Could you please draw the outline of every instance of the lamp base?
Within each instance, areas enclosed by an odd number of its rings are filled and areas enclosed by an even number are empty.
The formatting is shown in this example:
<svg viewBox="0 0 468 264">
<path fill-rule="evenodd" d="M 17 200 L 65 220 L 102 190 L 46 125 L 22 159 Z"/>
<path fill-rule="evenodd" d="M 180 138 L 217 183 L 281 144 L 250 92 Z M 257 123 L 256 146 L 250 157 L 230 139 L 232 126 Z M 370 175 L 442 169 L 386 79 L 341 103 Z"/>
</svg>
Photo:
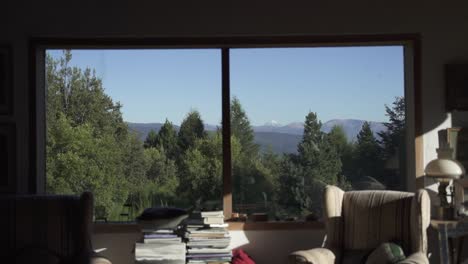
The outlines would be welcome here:
<svg viewBox="0 0 468 264">
<path fill-rule="evenodd" d="M 434 212 L 434 218 L 432 219 L 439 220 L 455 220 L 455 212 L 454 208 L 448 207 L 446 207 L 436 206 Z"/>
</svg>

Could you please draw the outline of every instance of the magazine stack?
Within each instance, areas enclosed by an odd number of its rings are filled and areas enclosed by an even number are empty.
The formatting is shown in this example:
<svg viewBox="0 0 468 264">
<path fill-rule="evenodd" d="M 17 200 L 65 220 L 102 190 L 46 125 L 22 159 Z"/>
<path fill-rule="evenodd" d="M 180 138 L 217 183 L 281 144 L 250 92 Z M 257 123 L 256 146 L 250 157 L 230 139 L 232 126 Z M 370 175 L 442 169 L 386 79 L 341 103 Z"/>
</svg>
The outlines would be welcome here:
<svg viewBox="0 0 468 264">
<path fill-rule="evenodd" d="M 137 220 L 142 232 L 142 240 L 135 244 L 135 263 L 142 264 L 186 264 L 186 245 L 182 240 L 180 224 L 188 215 L 183 209 L 164 207 L 162 208 L 150 208 L 145 210 L 137 219 Z"/>
<path fill-rule="evenodd" d="M 167 229 L 147 230 L 143 230 L 143 243 L 136 243 L 135 248 L 135 257 L 136 263 L 155 264 L 185 264 L 186 256 L 186 247 L 181 238 L 176 234 L 175 230 Z"/>
<path fill-rule="evenodd" d="M 228 249 L 230 242 L 230 237 L 228 229 L 227 231 L 228 224 L 224 223 L 224 216 L 222 211 L 203 211 L 198 213 L 193 214 L 186 222 L 184 237 L 187 244 L 187 263 L 213 264 L 224 263 L 230 263 L 232 257 L 232 253 L 230 249 Z"/>
</svg>

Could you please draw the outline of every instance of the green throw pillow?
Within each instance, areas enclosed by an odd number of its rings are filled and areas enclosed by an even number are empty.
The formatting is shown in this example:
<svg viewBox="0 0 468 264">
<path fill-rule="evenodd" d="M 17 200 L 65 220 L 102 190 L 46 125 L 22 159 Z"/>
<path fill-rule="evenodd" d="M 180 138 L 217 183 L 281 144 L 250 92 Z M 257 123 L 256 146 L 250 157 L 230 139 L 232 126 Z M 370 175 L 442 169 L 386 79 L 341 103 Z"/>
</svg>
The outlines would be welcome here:
<svg viewBox="0 0 468 264">
<path fill-rule="evenodd" d="M 368 257 L 366 263 L 367 264 L 394 264 L 405 259 L 406 259 L 405 255 L 402 248 L 397 244 L 389 242 L 388 243 L 384 243 L 382 244 L 373 251 L 371 253 Z"/>
</svg>

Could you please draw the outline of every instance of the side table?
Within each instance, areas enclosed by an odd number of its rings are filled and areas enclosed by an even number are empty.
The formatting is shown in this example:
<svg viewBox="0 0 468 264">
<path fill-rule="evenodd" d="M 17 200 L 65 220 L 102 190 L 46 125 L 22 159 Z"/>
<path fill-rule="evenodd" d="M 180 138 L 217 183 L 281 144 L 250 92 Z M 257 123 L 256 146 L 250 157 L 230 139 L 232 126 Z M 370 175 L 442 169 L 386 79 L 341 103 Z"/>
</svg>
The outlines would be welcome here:
<svg viewBox="0 0 468 264">
<path fill-rule="evenodd" d="M 438 234 L 440 254 L 440 263 L 445 264 L 455 264 L 460 262 L 460 258 L 461 248 L 463 245 L 463 237 L 468 234 L 468 220 L 462 220 L 459 221 L 455 220 L 431 220 L 431 226 L 437 230 Z"/>
</svg>

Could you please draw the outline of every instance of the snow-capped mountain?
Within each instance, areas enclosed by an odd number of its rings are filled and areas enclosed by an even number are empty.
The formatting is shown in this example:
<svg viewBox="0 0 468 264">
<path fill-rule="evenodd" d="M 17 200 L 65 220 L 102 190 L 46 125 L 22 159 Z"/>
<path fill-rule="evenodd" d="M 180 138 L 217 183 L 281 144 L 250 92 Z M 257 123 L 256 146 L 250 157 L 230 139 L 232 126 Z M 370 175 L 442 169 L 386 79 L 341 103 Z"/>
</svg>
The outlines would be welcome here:
<svg viewBox="0 0 468 264">
<path fill-rule="evenodd" d="M 263 126 L 279 127 L 283 126 L 279 123 L 279 122 L 275 120 L 271 120 L 271 121 L 265 123 Z"/>
</svg>

